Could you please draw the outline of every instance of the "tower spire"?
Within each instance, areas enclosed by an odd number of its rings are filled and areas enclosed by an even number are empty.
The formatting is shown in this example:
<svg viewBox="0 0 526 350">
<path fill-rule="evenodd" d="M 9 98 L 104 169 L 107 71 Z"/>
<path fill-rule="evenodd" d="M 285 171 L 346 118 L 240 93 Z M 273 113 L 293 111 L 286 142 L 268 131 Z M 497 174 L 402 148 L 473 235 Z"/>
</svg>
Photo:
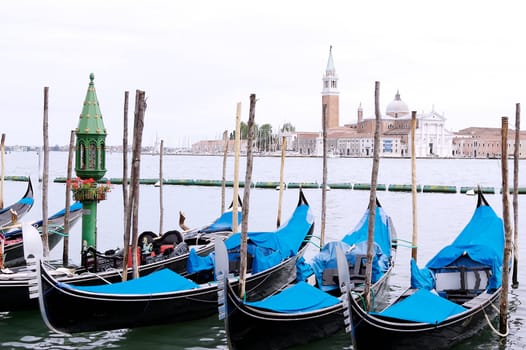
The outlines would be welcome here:
<svg viewBox="0 0 526 350">
<path fill-rule="evenodd" d="M 323 122 L 323 114 L 324 106 L 327 106 L 326 110 L 327 124 L 327 129 L 336 128 L 339 126 L 339 101 L 338 78 L 335 68 L 332 52 L 332 44 L 329 51 L 329 55 L 325 72 L 323 77 L 322 104 L 322 124 Z"/>
</svg>

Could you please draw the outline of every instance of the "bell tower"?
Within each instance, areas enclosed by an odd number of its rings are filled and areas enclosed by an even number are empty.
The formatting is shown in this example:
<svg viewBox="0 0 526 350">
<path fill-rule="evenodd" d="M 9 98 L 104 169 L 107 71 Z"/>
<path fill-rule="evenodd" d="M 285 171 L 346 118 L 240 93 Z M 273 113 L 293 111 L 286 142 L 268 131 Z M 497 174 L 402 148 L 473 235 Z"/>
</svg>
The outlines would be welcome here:
<svg viewBox="0 0 526 350">
<path fill-rule="evenodd" d="M 330 46 L 329 56 L 325 73 L 323 77 L 322 102 L 322 124 L 323 122 L 323 115 L 324 105 L 326 105 L 327 129 L 335 128 L 339 127 L 339 101 L 338 78 L 335 69 L 332 53 L 332 46 Z"/>
</svg>

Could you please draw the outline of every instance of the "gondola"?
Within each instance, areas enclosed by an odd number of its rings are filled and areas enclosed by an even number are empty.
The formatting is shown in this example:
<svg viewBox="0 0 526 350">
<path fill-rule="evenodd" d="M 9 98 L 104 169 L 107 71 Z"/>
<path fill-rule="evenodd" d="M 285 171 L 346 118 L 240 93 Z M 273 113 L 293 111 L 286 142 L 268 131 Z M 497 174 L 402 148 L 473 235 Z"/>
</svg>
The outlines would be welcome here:
<svg viewBox="0 0 526 350">
<path fill-rule="evenodd" d="M 27 249 L 23 231 L 19 223 L 18 227 L 9 230 L 5 232 L 4 251 L 6 258 L 4 268 L 0 270 L 0 311 L 6 311 L 32 308 L 36 308 L 37 304 L 29 300 L 29 287 L 31 278 L 34 278 L 34 272 L 27 268 L 26 253 Z M 48 218 L 48 242 L 50 250 L 57 245 L 63 237 L 64 233 L 64 228 L 65 210 L 63 209 Z M 80 202 L 75 202 L 70 208 L 70 213 L 68 221 L 70 229 L 82 217 L 82 206 Z M 27 222 L 27 224 L 32 226 L 40 233 L 42 224 L 42 220 L 34 222 Z"/>
<path fill-rule="evenodd" d="M 212 222 L 201 227 L 194 228 L 182 233 L 175 230 L 169 231 L 160 236 L 150 231 L 145 231 L 139 235 L 139 242 L 143 242 L 152 249 L 147 249 L 140 243 L 139 275 L 144 276 L 150 273 L 166 268 L 178 273 L 185 275 L 189 253 L 189 248 L 194 247 L 194 254 L 206 256 L 214 251 L 213 237 L 220 237 L 225 238 L 232 233 L 231 225 L 232 221 L 232 210 L 227 210 Z M 113 283 L 122 281 L 123 275 L 123 250 L 100 252 L 90 249 L 81 253 L 82 265 L 69 268 L 58 267 L 48 263 L 44 264 L 49 273 L 62 282 L 74 285 L 97 285 L 103 283 Z M 30 297 L 29 289 L 35 277 L 35 270 L 25 266 L 18 266 L 10 269 L 9 273 L 0 273 L 0 311 L 10 311 L 34 309 L 38 309 L 38 300 Z M 133 273 L 130 263 L 127 272 L 130 280 Z M 241 221 L 241 213 L 239 213 L 237 221 Z M 189 240 L 188 245 L 186 240 L 187 236 Z"/>
<path fill-rule="evenodd" d="M 262 300 L 253 302 L 240 297 L 236 286 L 227 280 L 220 287 L 218 295 L 220 312 L 220 318 L 224 319 L 226 333 L 230 349 L 283 349 L 303 344 L 332 335 L 346 328 L 350 320 L 345 312 L 348 304 L 348 294 L 342 291 L 342 263 L 338 264 L 337 254 L 338 250 L 345 252 L 344 259 L 345 271 L 351 281 L 344 284 L 360 296 L 363 292 L 365 276 L 366 252 L 369 216 L 368 208 L 356 228 L 339 241 L 327 243 L 310 264 L 315 272 L 317 282 L 313 285 L 302 279 L 276 294 Z M 375 298 L 380 298 L 387 288 L 389 275 L 394 265 L 396 233 L 391 219 L 378 203 L 375 213 L 375 229 L 374 238 L 376 253 L 373 259 L 376 271 L 371 290 Z"/>
<path fill-rule="evenodd" d="M 411 263 L 411 286 L 381 311 L 367 312 L 359 301 L 351 298 L 350 305 L 353 323 L 353 333 L 356 349 L 447 349 L 472 336 L 488 324 L 496 312 L 501 290 L 503 262 L 504 230 L 502 219 L 498 217 L 479 190 L 476 210 L 469 222 L 452 243 L 441 250 L 420 270 L 413 259 Z"/>
<path fill-rule="evenodd" d="M 142 277 L 124 282 L 92 286 L 77 286 L 57 281 L 41 263 L 38 274 L 39 292 L 39 303 L 42 317 L 49 329 L 62 333 L 71 333 L 136 327 L 184 321 L 206 317 L 217 312 L 217 284 L 214 279 L 213 256 L 208 256 L 198 263 L 199 267 L 190 269 L 187 278 L 168 269 L 163 269 Z M 300 200 L 287 224 L 272 232 L 250 232 L 249 251 L 253 252 L 253 261 L 249 266 L 246 285 L 248 299 L 260 299 L 287 284 L 296 277 L 296 259 L 304 253 L 313 231 L 313 216 L 310 211 L 310 207 L 300 190 Z M 235 233 L 224 241 L 229 247 L 230 263 L 235 266 L 239 266 L 239 251 L 240 233 Z M 203 280 L 207 274 L 209 279 Z"/>
<path fill-rule="evenodd" d="M 13 214 L 18 219 L 22 218 L 32 207 L 34 203 L 33 193 L 33 189 L 32 184 L 30 178 L 29 178 L 26 191 L 24 195 L 20 200 L 13 204 L 4 208 L 0 209 L 0 228 L 10 224 L 12 222 Z"/>
<path fill-rule="evenodd" d="M 5 231 L 3 234 L 5 238 L 4 257 L 5 257 L 4 266 L 9 268 L 25 264 L 23 245 L 22 228 L 18 227 Z M 65 209 L 62 209 L 49 217 L 47 222 L 48 226 L 48 244 L 50 251 L 63 239 L 64 231 Z M 75 202 L 70 208 L 68 223 L 70 228 L 77 222 L 78 222 L 82 215 L 82 204 L 79 202 Z M 43 219 L 30 223 L 36 228 L 41 231 L 43 223 Z"/>
</svg>

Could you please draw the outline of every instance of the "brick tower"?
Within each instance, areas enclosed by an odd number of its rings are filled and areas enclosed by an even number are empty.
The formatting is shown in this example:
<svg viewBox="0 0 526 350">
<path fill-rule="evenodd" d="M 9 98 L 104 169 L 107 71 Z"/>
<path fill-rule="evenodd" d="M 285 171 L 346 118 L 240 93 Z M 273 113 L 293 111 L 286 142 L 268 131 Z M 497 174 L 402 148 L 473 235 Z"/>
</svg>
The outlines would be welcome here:
<svg viewBox="0 0 526 350">
<path fill-rule="evenodd" d="M 325 73 L 323 77 L 322 104 L 322 130 L 323 128 L 323 106 L 326 105 L 327 129 L 336 128 L 339 126 L 339 98 L 338 81 L 338 77 L 336 73 L 332 55 L 332 45 L 330 48 L 329 56 Z"/>
</svg>

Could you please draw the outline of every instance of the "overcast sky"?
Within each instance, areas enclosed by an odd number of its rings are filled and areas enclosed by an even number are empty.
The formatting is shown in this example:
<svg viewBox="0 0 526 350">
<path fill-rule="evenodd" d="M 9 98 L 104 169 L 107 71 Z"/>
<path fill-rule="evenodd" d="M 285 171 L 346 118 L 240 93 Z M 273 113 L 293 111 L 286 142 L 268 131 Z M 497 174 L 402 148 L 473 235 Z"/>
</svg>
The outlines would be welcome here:
<svg viewBox="0 0 526 350">
<path fill-rule="evenodd" d="M 91 71 L 95 74 L 95 85 L 110 145 L 121 145 L 124 93 L 129 90 L 132 107 L 136 89 L 145 90 L 147 99 L 143 145 L 153 144 L 156 138 L 163 139 L 167 147 L 186 146 L 200 139 L 219 138 L 224 130 L 235 129 L 236 103 L 242 102 L 242 120 L 248 120 L 249 95 L 256 93 L 256 124 L 270 123 L 275 130 L 288 121 L 299 131 L 319 131 L 321 127 L 321 101 L 322 79 L 331 45 L 340 88 L 340 124 L 356 121 L 356 110 L 361 102 L 366 117 L 374 117 L 374 81 L 380 81 L 380 102 L 382 112 L 398 91 L 411 110 L 444 113 L 447 129 L 454 131 L 471 126 L 500 127 L 502 115 L 510 117 L 510 126 L 514 125 L 516 103 L 524 102 L 526 75 L 526 27 L 524 17 L 526 7 L 522 1 L 307 1 L 227 1 L 169 1 L 101 0 L 81 1 L 5 0 L 0 2 L 0 93 L 1 133 L 6 133 L 6 144 L 42 145 L 43 87 L 49 86 L 49 143 L 63 145 L 69 142 L 69 131 L 77 126 Z M 134 110 L 130 107 L 130 126 Z"/>
</svg>

